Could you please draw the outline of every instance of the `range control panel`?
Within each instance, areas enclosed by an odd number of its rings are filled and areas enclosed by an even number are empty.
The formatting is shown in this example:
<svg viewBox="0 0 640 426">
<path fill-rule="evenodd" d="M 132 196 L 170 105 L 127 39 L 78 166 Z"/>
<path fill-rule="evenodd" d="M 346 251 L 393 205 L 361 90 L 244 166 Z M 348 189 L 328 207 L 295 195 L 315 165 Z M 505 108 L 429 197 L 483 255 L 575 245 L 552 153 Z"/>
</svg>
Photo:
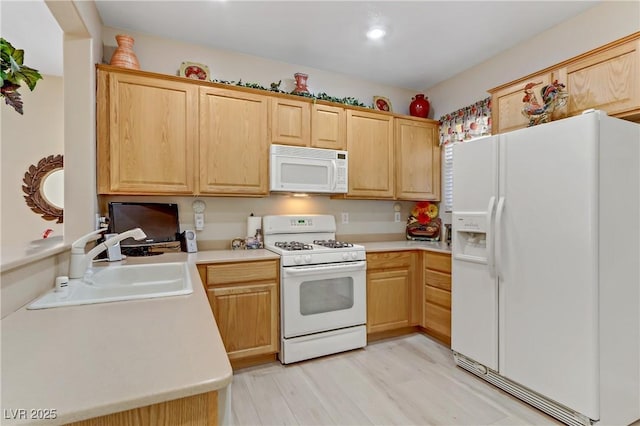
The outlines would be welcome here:
<svg viewBox="0 0 640 426">
<path fill-rule="evenodd" d="M 312 227 L 313 225 L 313 220 L 310 218 L 291 218 L 290 223 L 291 227 L 295 228 L 306 227 Z"/>
</svg>

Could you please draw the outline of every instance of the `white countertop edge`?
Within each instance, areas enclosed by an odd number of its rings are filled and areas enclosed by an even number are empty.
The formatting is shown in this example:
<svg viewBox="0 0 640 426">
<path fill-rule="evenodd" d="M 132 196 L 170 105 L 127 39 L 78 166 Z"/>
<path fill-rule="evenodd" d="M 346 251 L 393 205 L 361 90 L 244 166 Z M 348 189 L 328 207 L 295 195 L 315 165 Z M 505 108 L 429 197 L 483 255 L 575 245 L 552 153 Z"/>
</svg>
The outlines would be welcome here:
<svg viewBox="0 0 640 426">
<path fill-rule="evenodd" d="M 66 250 L 70 250 L 71 244 L 60 241 L 55 244 L 37 251 L 36 253 L 29 254 L 25 254 L 24 247 L 19 249 L 20 253 L 19 257 L 15 256 L 6 256 L 6 252 L 10 250 L 19 251 L 11 247 L 2 247 L 2 260 L 0 266 L 0 272 L 3 273 L 22 266 L 50 257 L 57 255 L 66 251 Z"/>
<path fill-rule="evenodd" d="M 367 253 L 394 251 L 409 251 L 413 250 L 438 252 L 442 253 L 451 254 L 451 246 L 444 243 L 439 242 L 419 241 L 403 240 L 401 241 L 369 242 L 358 243 L 364 246 Z"/>
</svg>

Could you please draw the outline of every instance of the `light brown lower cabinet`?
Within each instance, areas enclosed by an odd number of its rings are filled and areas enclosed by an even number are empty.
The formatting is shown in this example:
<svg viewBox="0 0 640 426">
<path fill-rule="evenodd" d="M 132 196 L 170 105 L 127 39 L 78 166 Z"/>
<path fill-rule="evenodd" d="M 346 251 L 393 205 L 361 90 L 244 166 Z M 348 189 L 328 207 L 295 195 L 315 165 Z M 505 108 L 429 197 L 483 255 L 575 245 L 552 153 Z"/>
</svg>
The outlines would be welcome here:
<svg viewBox="0 0 640 426">
<path fill-rule="evenodd" d="M 171 426 L 175 425 L 190 426 L 218 426 L 218 394 L 214 391 L 187 397 L 154 404 L 142 407 L 106 415 L 68 424 L 74 426 Z"/>
<path fill-rule="evenodd" d="M 427 334 L 435 338 L 450 347 L 451 341 L 451 255 L 447 253 L 431 252 L 424 252 L 423 256 L 424 270 L 424 315 L 422 324 Z"/>
<path fill-rule="evenodd" d="M 278 353 L 279 347 L 279 266 L 277 260 L 198 265 L 215 319 L 229 358 L 233 367 L 241 366 L 249 359 Z"/>
<path fill-rule="evenodd" d="M 420 321 L 420 298 L 418 294 L 420 290 L 417 277 L 419 270 L 418 252 L 408 251 L 367 253 L 367 334 L 390 331 L 418 325 Z"/>
</svg>

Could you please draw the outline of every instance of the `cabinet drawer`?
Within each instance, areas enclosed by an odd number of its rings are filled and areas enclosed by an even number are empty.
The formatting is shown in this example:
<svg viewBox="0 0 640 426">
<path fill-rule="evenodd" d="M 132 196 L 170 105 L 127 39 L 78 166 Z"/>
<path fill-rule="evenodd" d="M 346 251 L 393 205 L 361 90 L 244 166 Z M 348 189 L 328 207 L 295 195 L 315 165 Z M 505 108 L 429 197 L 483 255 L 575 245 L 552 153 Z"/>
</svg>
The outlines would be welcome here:
<svg viewBox="0 0 640 426">
<path fill-rule="evenodd" d="M 219 264 L 207 266 L 207 285 L 214 285 L 269 280 L 274 281 L 278 276 L 278 264 L 276 260 L 270 260 L 268 261 L 246 262 L 241 262 L 229 264 Z"/>
<path fill-rule="evenodd" d="M 447 309 L 451 309 L 451 292 L 427 285 L 425 287 L 425 302 L 435 304 Z"/>
<path fill-rule="evenodd" d="M 450 337 L 451 331 L 451 314 L 450 310 L 431 303 L 425 303 L 425 311 L 424 315 L 425 319 L 425 328 L 433 331 L 445 336 Z"/>
<path fill-rule="evenodd" d="M 425 252 L 425 268 L 434 270 L 442 272 L 451 273 L 451 255 L 447 253 L 431 252 Z"/>
<path fill-rule="evenodd" d="M 393 268 L 408 267 L 412 265 L 412 257 L 415 252 L 409 251 L 400 251 L 398 252 L 390 252 L 370 253 L 366 255 L 367 265 L 368 270 L 382 269 Z"/>
<path fill-rule="evenodd" d="M 445 290 L 450 291 L 451 289 L 451 275 L 445 273 L 434 271 L 427 269 L 425 272 L 425 285 L 435 287 Z"/>
</svg>

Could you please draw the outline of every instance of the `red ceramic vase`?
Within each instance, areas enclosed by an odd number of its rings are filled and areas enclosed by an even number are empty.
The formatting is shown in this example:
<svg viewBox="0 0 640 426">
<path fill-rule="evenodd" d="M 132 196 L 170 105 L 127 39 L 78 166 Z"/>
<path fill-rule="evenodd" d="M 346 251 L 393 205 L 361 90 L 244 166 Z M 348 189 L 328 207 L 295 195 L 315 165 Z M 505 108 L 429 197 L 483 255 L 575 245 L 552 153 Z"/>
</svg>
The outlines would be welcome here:
<svg viewBox="0 0 640 426">
<path fill-rule="evenodd" d="M 412 116 L 424 118 L 427 118 L 430 108 L 430 104 L 427 97 L 425 98 L 424 94 L 416 94 L 411 103 L 409 108 L 411 117 Z"/>
<path fill-rule="evenodd" d="M 303 73 L 295 73 L 294 76 L 296 84 L 296 88 L 292 91 L 295 93 L 309 93 L 308 89 L 306 85 L 307 83 L 308 75 Z"/>
</svg>

